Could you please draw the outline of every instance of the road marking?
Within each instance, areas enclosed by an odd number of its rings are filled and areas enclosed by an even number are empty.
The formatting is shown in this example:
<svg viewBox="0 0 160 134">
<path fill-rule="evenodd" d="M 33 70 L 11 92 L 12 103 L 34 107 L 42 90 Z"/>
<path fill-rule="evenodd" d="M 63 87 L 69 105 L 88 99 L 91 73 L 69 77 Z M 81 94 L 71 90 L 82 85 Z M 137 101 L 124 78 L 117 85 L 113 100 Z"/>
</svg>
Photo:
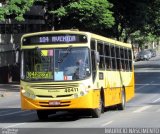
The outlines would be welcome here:
<svg viewBox="0 0 160 134">
<path fill-rule="evenodd" d="M 158 102 L 160 99 L 160 98 L 157 99 L 152 102 L 153 103 Z"/>
<path fill-rule="evenodd" d="M 101 127 L 104 127 L 112 123 L 114 121 L 110 121 L 101 125 L 103 126 Z"/>
<path fill-rule="evenodd" d="M 140 88 L 144 86 L 157 86 L 155 85 L 159 86 L 160 84 L 157 83 L 153 84 L 152 85 L 153 82 L 145 84 L 136 84 L 134 85 L 141 86 Z"/>
<path fill-rule="evenodd" d="M 144 106 L 132 112 L 134 113 L 138 113 L 142 112 L 147 109 L 153 107 L 151 106 Z"/>
<path fill-rule="evenodd" d="M 138 85 L 142 85 L 142 86 L 135 88 L 139 90 L 140 89 L 144 87 L 150 85 L 148 84 L 135 84 Z"/>
<path fill-rule="evenodd" d="M 26 112 L 27 111 L 16 111 L 18 112 L 14 112 L 5 114 L 0 115 L 0 117 L 3 116 L 13 115 L 14 114 Z"/>
<path fill-rule="evenodd" d="M 138 90 L 145 87 L 146 86 L 157 86 L 158 85 L 159 87 L 160 84 L 155 84 L 157 83 L 153 84 L 154 81 L 149 82 L 151 83 L 143 84 L 134 84 L 137 86 L 141 86 L 136 88 L 137 90 L 138 88 Z"/>
<path fill-rule="evenodd" d="M 21 125 L 26 124 L 24 123 L 19 123 L 17 124 L 11 125 L 3 128 L 6 128 L 4 129 L 10 128 Z"/>
</svg>

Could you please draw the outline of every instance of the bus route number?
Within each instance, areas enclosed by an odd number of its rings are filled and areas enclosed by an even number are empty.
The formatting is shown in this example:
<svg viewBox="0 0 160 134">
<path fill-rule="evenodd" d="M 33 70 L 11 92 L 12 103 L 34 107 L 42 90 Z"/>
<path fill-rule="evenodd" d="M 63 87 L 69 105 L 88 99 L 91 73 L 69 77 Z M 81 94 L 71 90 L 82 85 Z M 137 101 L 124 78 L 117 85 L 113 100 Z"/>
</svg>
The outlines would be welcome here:
<svg viewBox="0 0 160 134">
<path fill-rule="evenodd" d="M 66 93 L 71 92 L 78 92 L 78 88 L 66 88 L 65 91 Z"/>
<path fill-rule="evenodd" d="M 48 43 L 49 41 L 49 37 L 39 37 L 39 42 L 42 43 Z"/>
</svg>

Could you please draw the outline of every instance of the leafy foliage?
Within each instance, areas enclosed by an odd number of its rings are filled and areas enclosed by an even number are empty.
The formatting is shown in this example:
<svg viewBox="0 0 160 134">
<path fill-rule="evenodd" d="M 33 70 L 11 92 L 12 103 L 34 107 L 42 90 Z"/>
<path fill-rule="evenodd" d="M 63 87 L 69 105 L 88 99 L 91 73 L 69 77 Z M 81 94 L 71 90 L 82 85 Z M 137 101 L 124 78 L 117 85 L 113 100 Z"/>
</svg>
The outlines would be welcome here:
<svg viewBox="0 0 160 134">
<path fill-rule="evenodd" d="M 126 42 L 129 38 L 137 42 L 143 42 L 152 41 L 158 38 L 159 40 L 160 30 L 160 0 L 102 0 L 7 0 L 4 6 L 0 8 L 0 21 L 4 21 L 6 17 L 10 17 L 14 18 L 19 21 L 25 21 L 23 16 L 26 12 L 30 10 L 30 7 L 34 4 L 39 4 L 43 5 L 46 11 L 46 26 L 53 26 L 54 24 L 55 29 L 67 29 L 76 28 L 101 34 L 106 35 L 110 34 L 110 36 L 115 37 L 119 40 L 122 40 Z"/>
<path fill-rule="evenodd" d="M 148 13 L 149 11 L 150 22 L 149 20 L 149 25 L 150 31 L 154 34 L 158 36 L 160 35 L 160 1 L 158 0 L 152 0 L 150 3 L 149 9 Z"/>
<path fill-rule="evenodd" d="M 29 11 L 30 8 L 33 4 L 34 0 L 9 0 L 11 1 L 6 1 L 6 5 L 5 3 L 4 7 L 0 7 L 0 20 L 4 21 L 6 16 L 11 16 L 9 15 L 15 16 L 15 19 L 19 21 L 24 21 L 23 15 L 27 12 L 25 11 Z"/>
<path fill-rule="evenodd" d="M 75 28 L 91 30 L 91 31 L 96 30 L 100 30 L 108 28 L 111 28 L 114 23 L 114 19 L 112 15 L 112 13 L 109 9 L 113 6 L 110 4 L 109 4 L 107 0 L 82 0 L 84 1 L 71 2 L 67 5 L 59 8 L 56 10 L 54 10 L 50 13 L 53 13 L 56 17 L 59 22 L 60 23 L 57 23 L 59 27 L 64 28 Z"/>
</svg>

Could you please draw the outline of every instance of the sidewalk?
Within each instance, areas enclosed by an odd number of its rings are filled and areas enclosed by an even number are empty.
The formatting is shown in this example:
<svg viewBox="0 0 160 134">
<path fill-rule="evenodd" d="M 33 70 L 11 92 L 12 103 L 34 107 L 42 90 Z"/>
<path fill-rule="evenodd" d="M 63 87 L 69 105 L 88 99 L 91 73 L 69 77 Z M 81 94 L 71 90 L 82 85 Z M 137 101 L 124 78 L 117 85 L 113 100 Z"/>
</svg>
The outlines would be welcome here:
<svg viewBox="0 0 160 134">
<path fill-rule="evenodd" d="M 8 84 L 0 84 L 0 97 L 4 97 L 5 95 L 5 93 L 10 92 L 19 92 L 20 86 L 18 83 L 12 83 Z"/>
</svg>

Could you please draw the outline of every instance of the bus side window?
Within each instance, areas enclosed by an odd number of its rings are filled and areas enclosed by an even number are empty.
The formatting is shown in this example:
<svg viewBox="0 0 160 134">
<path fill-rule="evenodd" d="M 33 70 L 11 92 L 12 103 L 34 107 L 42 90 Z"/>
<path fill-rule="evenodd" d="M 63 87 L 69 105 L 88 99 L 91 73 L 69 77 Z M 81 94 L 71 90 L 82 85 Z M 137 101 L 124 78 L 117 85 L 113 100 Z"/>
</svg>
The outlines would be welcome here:
<svg viewBox="0 0 160 134">
<path fill-rule="evenodd" d="M 102 46 L 104 46 L 102 42 L 98 42 L 97 45 L 97 50 L 99 53 L 99 55 L 104 55 L 104 47 Z"/>
<path fill-rule="evenodd" d="M 105 42 L 104 47 L 105 60 L 105 64 L 107 71 L 109 69 L 110 71 L 111 67 L 111 62 L 112 64 L 110 56 L 111 54 L 110 50 L 110 46 L 107 42 L 106 44 Z"/>
<path fill-rule="evenodd" d="M 90 48 L 91 46 L 91 50 L 96 50 L 96 46 L 94 45 L 96 45 L 96 41 L 95 40 L 91 40 L 90 46 L 91 44 Z"/>
<path fill-rule="evenodd" d="M 112 58 L 112 69 L 115 70 L 116 70 L 116 59 L 114 58 Z"/>
<path fill-rule="evenodd" d="M 95 51 L 91 51 L 91 55 L 92 67 L 92 74 L 93 82 L 95 80 L 96 74 L 96 64 L 95 55 Z"/>
<path fill-rule="evenodd" d="M 106 67 L 107 69 L 111 69 L 111 62 L 110 57 L 106 57 L 105 59 Z"/>
<path fill-rule="evenodd" d="M 116 60 L 117 66 L 117 70 L 120 70 L 121 68 L 120 55 L 120 50 L 118 45 L 116 48 L 115 46 L 116 56 Z"/>
<path fill-rule="evenodd" d="M 112 69 L 115 70 L 116 70 L 117 66 L 116 68 L 117 65 L 116 60 L 115 47 L 116 46 L 112 45 L 110 47 L 111 51 L 111 55 L 112 63 Z"/>
<path fill-rule="evenodd" d="M 109 44 L 105 44 L 104 47 L 105 56 L 110 56 L 110 48 Z"/>
<path fill-rule="evenodd" d="M 131 49 L 128 50 L 129 62 L 129 66 L 131 72 L 132 69 L 132 56 Z"/>
<path fill-rule="evenodd" d="M 104 46 L 103 42 L 99 42 L 98 40 L 97 47 L 97 51 L 99 52 L 100 58 L 99 69 L 105 69 L 104 55 Z"/>
<path fill-rule="evenodd" d="M 122 68 L 120 69 L 125 70 L 126 70 L 125 60 L 123 59 L 121 59 Z"/>
<path fill-rule="evenodd" d="M 102 56 L 100 56 L 100 60 L 99 67 L 101 69 L 105 69 L 105 63 L 104 65 L 105 61 L 104 63 L 104 57 Z"/>
<path fill-rule="evenodd" d="M 125 59 L 124 61 L 125 56 L 124 52 L 124 48 L 120 48 L 120 54 L 121 64 L 121 68 L 119 69 L 124 70 L 125 70 Z"/>
<path fill-rule="evenodd" d="M 120 51 L 119 47 L 115 47 L 116 51 L 116 58 L 120 58 Z"/>
<path fill-rule="evenodd" d="M 117 58 L 117 69 L 120 70 L 122 69 L 122 67 L 120 59 Z"/>
<path fill-rule="evenodd" d="M 124 59 L 124 49 L 122 48 L 120 48 L 120 55 L 121 59 Z"/>
<path fill-rule="evenodd" d="M 125 70 L 128 71 L 129 70 L 128 61 L 128 49 L 124 49 L 125 55 L 124 53 L 125 57 Z"/>
</svg>

